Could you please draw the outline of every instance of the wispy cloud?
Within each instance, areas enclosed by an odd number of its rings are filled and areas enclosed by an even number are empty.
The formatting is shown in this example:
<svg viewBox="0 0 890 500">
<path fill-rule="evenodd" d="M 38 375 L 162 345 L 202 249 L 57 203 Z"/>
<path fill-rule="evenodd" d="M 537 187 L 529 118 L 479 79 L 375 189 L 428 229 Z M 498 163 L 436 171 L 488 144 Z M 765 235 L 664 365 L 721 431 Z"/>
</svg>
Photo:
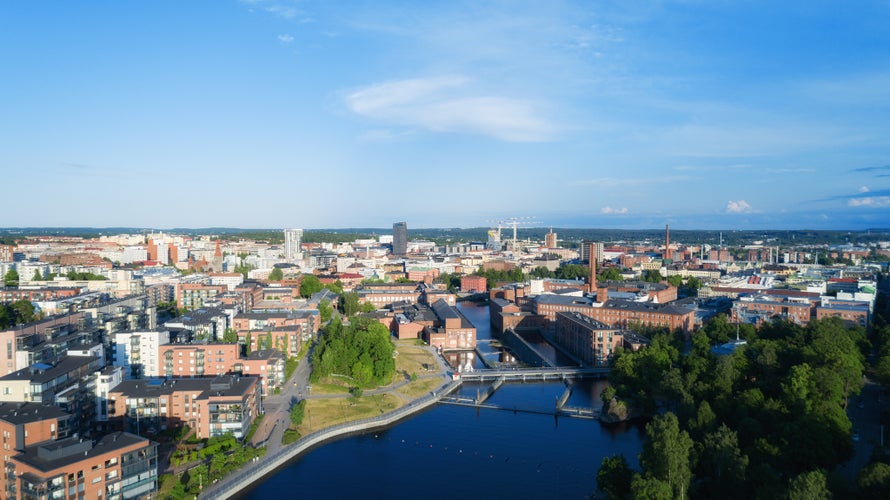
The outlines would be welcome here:
<svg viewBox="0 0 890 500">
<path fill-rule="evenodd" d="M 881 166 L 865 167 L 853 169 L 854 172 L 874 173 L 876 177 L 890 177 L 890 165 L 885 165 Z"/>
<path fill-rule="evenodd" d="M 875 208 L 890 207 L 890 196 L 868 196 L 849 199 L 847 205 L 851 207 L 864 207 Z"/>
<path fill-rule="evenodd" d="M 739 200 L 737 201 L 729 201 L 726 207 L 726 213 L 751 213 L 752 209 L 751 205 L 744 200 Z"/>
<path fill-rule="evenodd" d="M 293 42 L 294 41 L 294 37 L 292 35 L 288 34 L 282 34 L 277 36 L 277 38 L 281 43 L 285 44 L 289 44 Z"/>
<path fill-rule="evenodd" d="M 866 193 L 870 191 L 870 189 L 866 186 L 862 186 L 859 188 L 859 192 L 862 193 Z"/>
<path fill-rule="evenodd" d="M 471 79 L 461 76 L 441 76 L 435 77 L 399 80 L 374 84 L 348 93 L 344 99 L 349 110 L 363 117 L 388 124 L 422 129 L 433 132 L 450 132 L 488 135 L 508 142 L 538 142 L 552 140 L 556 134 L 556 127 L 545 118 L 538 104 L 523 99 L 480 93 L 473 88 Z"/>
<path fill-rule="evenodd" d="M 619 215 L 628 213 L 628 209 L 626 207 L 618 208 L 613 208 L 609 206 L 601 207 L 601 213 L 608 215 L 618 214 Z"/>
<path fill-rule="evenodd" d="M 686 172 L 706 172 L 729 171 L 749 169 L 753 166 L 750 164 L 746 163 L 744 164 L 720 165 L 680 165 L 673 167 L 674 170 Z"/>
</svg>

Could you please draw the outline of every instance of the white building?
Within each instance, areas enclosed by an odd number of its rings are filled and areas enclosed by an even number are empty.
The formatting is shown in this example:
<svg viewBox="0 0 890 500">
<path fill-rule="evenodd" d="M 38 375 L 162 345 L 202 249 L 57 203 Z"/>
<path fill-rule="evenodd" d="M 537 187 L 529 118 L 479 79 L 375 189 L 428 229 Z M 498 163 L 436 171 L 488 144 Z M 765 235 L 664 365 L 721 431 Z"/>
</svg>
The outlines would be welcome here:
<svg viewBox="0 0 890 500">
<path fill-rule="evenodd" d="M 160 376 L 158 351 L 160 345 L 170 344 L 170 335 L 168 330 L 155 330 L 151 331 L 132 331 L 115 333 L 115 341 L 113 361 L 113 365 L 122 367 L 125 379 L 132 379 L 156 377 Z"/>
<path fill-rule="evenodd" d="M 301 243 L 303 233 L 302 229 L 285 229 L 284 232 L 285 239 L 284 250 L 285 259 L 289 261 L 302 260 Z"/>
</svg>

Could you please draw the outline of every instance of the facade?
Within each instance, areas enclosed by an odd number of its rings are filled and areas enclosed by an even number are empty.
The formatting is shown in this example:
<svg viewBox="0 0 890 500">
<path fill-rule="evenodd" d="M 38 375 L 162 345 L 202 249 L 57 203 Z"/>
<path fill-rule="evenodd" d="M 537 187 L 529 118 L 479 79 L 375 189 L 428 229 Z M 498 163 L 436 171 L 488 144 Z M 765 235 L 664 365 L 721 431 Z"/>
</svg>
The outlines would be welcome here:
<svg viewBox="0 0 890 500">
<path fill-rule="evenodd" d="M 157 478 L 158 468 L 157 444 L 136 435 L 120 432 L 116 432 L 102 437 L 94 444 L 92 440 L 70 438 L 27 446 L 5 464 L 5 472 L 8 477 L 5 499 L 61 499 L 104 498 L 110 500 L 152 497 L 158 490 Z"/>
<path fill-rule="evenodd" d="M 140 331 L 120 332 L 115 334 L 115 344 L 113 354 L 113 365 L 123 367 L 125 379 L 134 379 L 159 376 L 159 347 L 170 343 L 170 332 L 166 330 L 157 330 L 155 331 Z"/>
<path fill-rule="evenodd" d="M 432 305 L 432 309 L 436 317 L 435 326 L 427 326 L 424 330 L 424 336 L 429 345 L 444 350 L 471 350 L 476 348 L 476 328 L 456 307 L 448 305 L 443 299 Z"/>
<path fill-rule="evenodd" d="M 284 246 L 285 259 L 289 261 L 300 260 L 302 259 L 301 241 L 303 233 L 303 229 L 284 229 L 284 236 L 285 239 Z"/>
<path fill-rule="evenodd" d="M 186 425 L 195 430 L 198 439 L 220 436 L 230 433 L 237 438 L 245 437 L 252 422 L 261 411 L 260 382 L 259 377 L 226 375 L 221 377 L 160 380 L 160 379 L 124 381 L 109 393 L 109 423 L 118 429 L 126 429 L 138 432 L 157 432 Z"/>
<path fill-rule="evenodd" d="M 28 446 L 47 441 L 67 437 L 69 415 L 57 407 L 35 403 L 16 402 L 12 403 L 0 403 L 0 460 L 0 464 L 7 464 L 11 458 Z M 7 477 L 5 473 L 0 473 L 0 492 L 7 492 Z"/>
<path fill-rule="evenodd" d="M 599 366 L 605 365 L 612 356 L 616 348 L 622 346 L 624 336 L 622 331 L 608 326 L 588 316 L 579 313 L 559 312 L 556 316 L 555 342 L 579 358 L 584 364 Z"/>
<path fill-rule="evenodd" d="M 487 293 L 487 279 L 483 276 L 466 275 L 461 277 L 460 281 L 461 291 L 464 292 Z"/>
<path fill-rule="evenodd" d="M 668 304 L 657 304 L 645 302 L 635 302 L 624 300 L 607 300 L 603 302 L 596 302 L 586 297 L 577 297 L 553 295 L 540 295 L 529 301 L 534 313 L 545 318 L 545 323 L 549 329 L 555 328 L 556 314 L 560 312 L 573 312 L 586 315 L 611 327 L 625 329 L 635 324 L 642 326 L 663 327 L 672 330 L 679 329 L 689 336 L 694 328 L 695 312 Z"/>
<path fill-rule="evenodd" d="M 176 286 L 176 298 L 178 307 L 191 310 L 201 308 L 204 302 L 218 295 L 225 293 L 229 288 L 225 285 L 210 285 L 199 283 L 183 283 Z"/>
<path fill-rule="evenodd" d="M 403 256 L 407 254 L 407 222 L 398 222 L 393 224 L 393 241 L 392 245 L 393 251 L 393 255 L 399 256 Z"/>
</svg>

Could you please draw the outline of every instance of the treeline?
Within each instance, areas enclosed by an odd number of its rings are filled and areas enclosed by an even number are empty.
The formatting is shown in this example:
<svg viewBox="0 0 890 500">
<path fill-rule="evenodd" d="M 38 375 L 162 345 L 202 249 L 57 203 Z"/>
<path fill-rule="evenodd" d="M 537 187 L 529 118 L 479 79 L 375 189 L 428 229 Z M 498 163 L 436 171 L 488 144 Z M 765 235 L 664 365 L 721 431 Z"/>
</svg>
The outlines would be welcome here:
<svg viewBox="0 0 890 500">
<path fill-rule="evenodd" d="M 342 324 L 338 316 L 335 316 L 319 338 L 318 343 L 313 352 L 311 381 L 315 382 L 324 377 L 334 374 L 349 376 L 361 387 L 372 387 L 386 384 L 390 382 L 395 371 L 394 348 L 388 329 L 378 321 L 369 318 L 353 317 L 348 325 Z"/>
<path fill-rule="evenodd" d="M 655 335 L 649 347 L 637 352 L 621 352 L 615 357 L 610 375 L 611 388 L 603 394 L 609 412 L 611 405 L 626 405 L 649 417 L 657 415 L 647 427 L 647 435 L 640 458 L 641 471 L 631 471 L 622 456 L 605 459 L 598 478 L 600 488 L 614 498 L 827 498 L 827 471 L 852 457 L 852 425 L 846 414 L 848 399 L 863 387 L 864 354 L 870 349 L 863 327 L 848 327 L 837 317 L 800 325 L 779 321 L 764 325 L 758 330 L 738 329 L 748 342 L 729 355 L 717 356 L 711 352 L 711 339 L 735 337 L 735 326 L 720 320 L 715 327 L 695 333 L 687 355 L 680 340 L 667 334 Z"/>
<path fill-rule="evenodd" d="M 35 308 L 28 300 L 20 300 L 10 303 L 4 303 L 0 304 L 0 329 L 10 328 L 20 324 L 29 323 L 39 319 L 39 314 L 35 313 Z"/>
</svg>

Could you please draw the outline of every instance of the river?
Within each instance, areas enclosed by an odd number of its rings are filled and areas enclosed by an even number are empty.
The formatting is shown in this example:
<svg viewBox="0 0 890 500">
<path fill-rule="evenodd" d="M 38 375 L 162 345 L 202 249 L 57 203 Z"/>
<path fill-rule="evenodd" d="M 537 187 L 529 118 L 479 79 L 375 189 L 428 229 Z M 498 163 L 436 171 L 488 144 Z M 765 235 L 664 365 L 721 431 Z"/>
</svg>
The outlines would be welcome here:
<svg viewBox="0 0 890 500">
<path fill-rule="evenodd" d="M 523 412 L 478 409 L 440 404 L 387 430 L 341 439 L 317 448 L 296 460 L 245 494 L 246 498 L 256 499 L 304 497 L 323 498 L 586 498 L 595 492 L 595 476 L 603 457 L 622 452 L 635 468 L 643 437 L 642 429 L 634 425 L 602 426 L 599 421 Z M 566 387 L 560 382 L 505 384 L 487 401 L 498 406 L 520 410 L 551 410 Z M 599 395 L 606 382 L 589 380 L 577 383 L 567 404 L 571 406 L 599 406 Z M 487 307 L 461 303 L 462 312 L 477 326 L 480 339 L 490 338 Z M 473 396 L 482 386 L 465 385 L 461 389 L 461 395 Z"/>
</svg>

